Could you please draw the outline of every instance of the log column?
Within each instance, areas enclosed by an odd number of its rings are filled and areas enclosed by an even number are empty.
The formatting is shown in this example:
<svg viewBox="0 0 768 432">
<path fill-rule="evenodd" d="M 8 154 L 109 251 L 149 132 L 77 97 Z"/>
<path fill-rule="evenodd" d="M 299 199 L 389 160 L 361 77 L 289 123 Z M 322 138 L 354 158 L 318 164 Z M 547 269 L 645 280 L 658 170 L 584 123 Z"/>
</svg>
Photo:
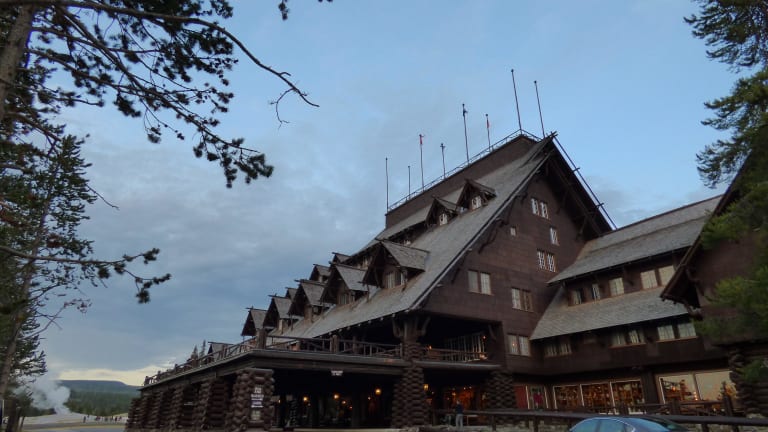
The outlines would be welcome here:
<svg viewBox="0 0 768 432">
<path fill-rule="evenodd" d="M 400 339 L 403 347 L 403 359 L 412 363 L 404 369 L 402 377 L 395 383 L 394 388 L 392 412 L 392 426 L 397 428 L 419 426 L 428 424 L 428 408 L 424 388 L 424 376 L 422 368 L 415 366 L 413 361 L 420 359 L 422 350 L 417 339 L 425 334 L 429 318 L 421 322 L 417 316 L 407 317 L 399 323 L 393 321 L 393 334 Z"/>
<path fill-rule="evenodd" d="M 244 431 L 249 428 L 269 429 L 271 425 L 272 404 L 271 399 L 274 389 L 273 371 L 269 370 L 249 368 L 239 371 L 232 389 L 232 397 L 230 401 L 224 428 L 228 431 Z M 261 407 L 253 407 L 257 394 L 260 399 Z M 252 412 L 259 412 L 258 418 L 252 417 Z M 255 392 L 256 388 L 260 388 L 260 393 Z"/>
</svg>

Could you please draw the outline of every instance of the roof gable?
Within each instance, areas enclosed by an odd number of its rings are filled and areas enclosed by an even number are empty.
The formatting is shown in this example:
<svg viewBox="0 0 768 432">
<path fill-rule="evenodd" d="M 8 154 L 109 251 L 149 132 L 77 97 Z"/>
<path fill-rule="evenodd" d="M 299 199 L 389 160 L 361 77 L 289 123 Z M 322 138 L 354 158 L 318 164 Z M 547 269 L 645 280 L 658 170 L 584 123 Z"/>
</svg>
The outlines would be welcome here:
<svg viewBox="0 0 768 432">
<path fill-rule="evenodd" d="M 382 274 L 389 263 L 393 264 L 397 267 L 408 271 L 412 274 L 424 271 L 426 267 L 426 261 L 429 254 L 427 251 L 395 243 L 385 240 L 381 240 L 374 248 L 371 263 L 364 275 L 362 281 L 367 284 L 381 287 L 383 279 Z"/>
<path fill-rule="evenodd" d="M 467 209 L 472 208 L 471 202 L 474 196 L 480 196 L 484 202 L 496 196 L 495 190 L 476 181 L 468 178 L 465 182 L 464 186 L 457 202 L 458 205 Z"/>
<path fill-rule="evenodd" d="M 249 308 L 245 323 L 241 332 L 241 336 L 255 336 L 258 330 L 262 328 L 267 311 L 263 309 Z"/>
<path fill-rule="evenodd" d="M 288 313 L 294 316 L 303 316 L 304 309 L 307 305 L 312 306 L 319 306 L 324 307 L 326 305 L 320 301 L 321 296 L 325 288 L 324 284 L 315 281 L 305 280 L 301 280 L 296 295 L 291 303 Z"/>
<path fill-rule="evenodd" d="M 358 268 L 341 264 L 332 264 L 329 279 L 321 296 L 320 301 L 328 303 L 337 303 L 338 295 L 342 290 L 365 292 L 369 290 L 362 282 L 365 270 Z"/>
</svg>

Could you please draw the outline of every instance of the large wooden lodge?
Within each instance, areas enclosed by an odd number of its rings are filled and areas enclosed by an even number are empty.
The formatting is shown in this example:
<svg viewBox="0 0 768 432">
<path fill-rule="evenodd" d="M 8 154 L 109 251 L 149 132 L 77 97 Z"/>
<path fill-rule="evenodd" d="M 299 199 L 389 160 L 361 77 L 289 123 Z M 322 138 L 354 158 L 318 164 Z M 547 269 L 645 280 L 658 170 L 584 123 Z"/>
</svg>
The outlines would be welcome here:
<svg viewBox="0 0 768 432">
<path fill-rule="evenodd" d="M 691 204 L 615 230 L 553 134 L 540 140 L 521 130 L 432 185 L 389 208 L 384 229 L 359 250 L 347 254 L 333 253 L 329 265 L 315 265 L 283 296 L 273 296 L 266 310 L 250 309 L 242 326 L 242 343 L 210 344 L 206 352 L 195 353 L 187 363 L 148 378 L 131 410 L 128 429 L 234 429 L 280 427 L 400 427 L 426 424 L 460 400 L 467 409 L 518 408 L 545 409 L 632 409 L 675 401 L 715 401 L 733 390 L 726 351 L 699 338 L 691 321 L 692 304 L 661 299 L 661 295 L 695 241 L 708 217 L 718 204 L 719 197 Z"/>
</svg>

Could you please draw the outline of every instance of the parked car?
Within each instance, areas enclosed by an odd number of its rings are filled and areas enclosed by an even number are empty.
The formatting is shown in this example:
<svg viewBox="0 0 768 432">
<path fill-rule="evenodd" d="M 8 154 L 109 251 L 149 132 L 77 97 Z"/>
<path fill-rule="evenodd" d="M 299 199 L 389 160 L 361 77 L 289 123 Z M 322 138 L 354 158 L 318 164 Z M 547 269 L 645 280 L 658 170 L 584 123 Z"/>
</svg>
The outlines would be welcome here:
<svg viewBox="0 0 768 432">
<path fill-rule="evenodd" d="M 583 420 L 572 427 L 568 432 L 686 432 L 689 430 L 683 426 L 660 417 L 650 416 L 600 416 Z"/>
</svg>

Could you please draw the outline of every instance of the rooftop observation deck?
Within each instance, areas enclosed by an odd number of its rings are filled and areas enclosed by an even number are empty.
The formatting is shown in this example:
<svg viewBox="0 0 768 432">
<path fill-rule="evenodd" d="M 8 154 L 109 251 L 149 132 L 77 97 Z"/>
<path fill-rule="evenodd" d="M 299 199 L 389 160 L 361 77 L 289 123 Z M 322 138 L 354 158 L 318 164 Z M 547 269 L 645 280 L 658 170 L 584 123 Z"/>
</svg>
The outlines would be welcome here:
<svg viewBox="0 0 768 432">
<path fill-rule="evenodd" d="M 186 362 L 145 378 L 143 385 L 147 386 L 198 370 L 212 368 L 241 356 L 262 354 L 271 356 L 278 353 L 303 353 L 324 356 L 344 356 L 347 361 L 377 359 L 405 360 L 405 354 L 403 344 L 384 344 L 341 339 L 337 337 L 325 338 L 294 338 L 275 336 L 267 336 L 263 341 L 257 336 L 237 344 L 225 345 L 216 351 L 196 358 L 191 358 Z M 465 364 L 485 361 L 488 358 L 486 352 L 439 349 L 421 345 L 410 350 L 410 358 L 435 363 L 449 365 Z"/>
</svg>

